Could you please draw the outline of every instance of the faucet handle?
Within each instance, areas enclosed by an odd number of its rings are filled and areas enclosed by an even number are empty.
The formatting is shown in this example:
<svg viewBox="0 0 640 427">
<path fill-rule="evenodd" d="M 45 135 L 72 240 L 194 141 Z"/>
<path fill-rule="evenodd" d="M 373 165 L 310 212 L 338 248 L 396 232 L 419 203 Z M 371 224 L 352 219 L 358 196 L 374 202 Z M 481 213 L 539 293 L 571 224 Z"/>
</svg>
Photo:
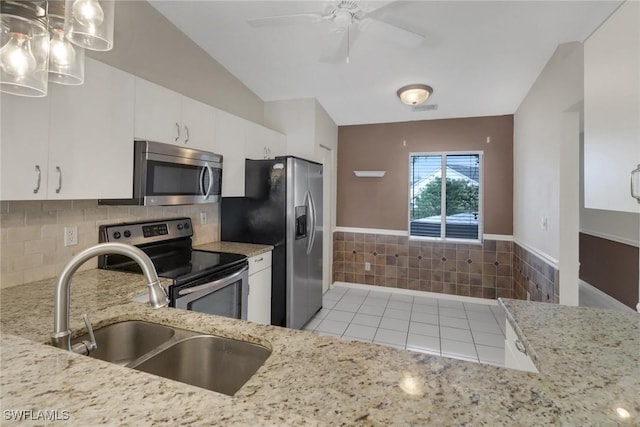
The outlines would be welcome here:
<svg viewBox="0 0 640 427">
<path fill-rule="evenodd" d="M 95 337 L 90 318 L 88 314 L 83 314 L 83 319 L 88 331 L 90 338 L 90 342 L 85 341 L 87 348 L 89 352 L 94 350 L 97 349 L 97 345 Z"/>
<path fill-rule="evenodd" d="M 88 314 L 83 314 L 83 320 L 87 328 L 90 339 L 90 341 L 85 340 L 80 343 L 75 344 L 72 348 L 73 352 L 81 354 L 89 355 L 90 352 L 98 348 L 95 337 L 90 318 Z"/>
</svg>

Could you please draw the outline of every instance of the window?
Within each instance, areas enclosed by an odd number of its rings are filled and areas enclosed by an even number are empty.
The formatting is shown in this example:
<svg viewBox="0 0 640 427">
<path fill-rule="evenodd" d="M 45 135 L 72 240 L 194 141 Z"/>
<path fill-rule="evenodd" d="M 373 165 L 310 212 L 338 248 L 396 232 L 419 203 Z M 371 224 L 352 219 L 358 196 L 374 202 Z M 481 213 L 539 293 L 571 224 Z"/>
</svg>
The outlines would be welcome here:
<svg viewBox="0 0 640 427">
<path fill-rule="evenodd" d="M 410 155 L 409 210 L 409 224 L 410 236 L 427 237 L 442 239 L 480 240 L 482 225 L 480 209 L 481 195 L 481 153 L 424 153 Z"/>
</svg>

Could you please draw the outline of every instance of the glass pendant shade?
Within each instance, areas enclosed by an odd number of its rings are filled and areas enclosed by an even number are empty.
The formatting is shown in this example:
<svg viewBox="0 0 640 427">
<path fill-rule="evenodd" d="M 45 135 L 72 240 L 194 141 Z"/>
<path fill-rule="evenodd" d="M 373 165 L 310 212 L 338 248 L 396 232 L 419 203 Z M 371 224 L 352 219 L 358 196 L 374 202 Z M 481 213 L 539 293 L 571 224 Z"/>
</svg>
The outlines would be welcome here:
<svg viewBox="0 0 640 427">
<path fill-rule="evenodd" d="M 0 91 L 16 95 L 32 97 L 46 97 L 48 85 L 49 38 L 44 9 L 34 3 L 24 2 L 2 1 L 1 7 L 0 50 Z"/>
<path fill-rule="evenodd" d="M 74 44 L 87 49 L 99 51 L 107 51 L 112 49 L 113 45 L 114 21 L 115 0 L 65 0 L 65 15 L 64 26 L 66 38 Z"/>
<path fill-rule="evenodd" d="M 60 2 L 50 2 L 49 7 L 50 52 L 49 55 L 49 81 L 60 84 L 69 85 L 81 85 L 84 81 L 84 49 L 73 44 L 65 38 L 64 31 L 64 3 Z"/>
</svg>

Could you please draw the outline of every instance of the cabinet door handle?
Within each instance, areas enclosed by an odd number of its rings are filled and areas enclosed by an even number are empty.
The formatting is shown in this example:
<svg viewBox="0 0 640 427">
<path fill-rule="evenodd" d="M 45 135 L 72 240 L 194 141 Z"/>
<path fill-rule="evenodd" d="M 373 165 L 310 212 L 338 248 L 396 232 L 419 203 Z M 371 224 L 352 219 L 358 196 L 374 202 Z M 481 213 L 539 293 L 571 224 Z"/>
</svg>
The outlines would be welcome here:
<svg viewBox="0 0 640 427">
<path fill-rule="evenodd" d="M 640 163 L 637 168 L 635 170 L 631 171 L 630 185 L 631 195 L 633 198 L 637 199 L 638 203 L 640 203 Z"/>
<path fill-rule="evenodd" d="M 62 186 L 62 176 L 61 167 L 57 166 L 56 167 L 56 172 L 58 175 L 58 186 L 55 191 L 56 193 L 60 193 Z"/>
<path fill-rule="evenodd" d="M 178 123 L 177 122 L 175 123 L 177 131 L 177 135 L 174 140 L 176 143 L 179 140 L 180 136 L 180 127 Z"/>
<path fill-rule="evenodd" d="M 188 142 L 190 138 L 189 134 L 189 130 L 187 126 L 185 125 L 184 127 L 186 135 L 185 141 L 184 142 L 185 144 L 188 143 Z"/>
<path fill-rule="evenodd" d="M 35 165 L 36 177 L 36 186 L 33 190 L 33 193 L 36 194 L 38 193 L 40 188 L 41 182 L 41 170 L 39 165 Z"/>
</svg>

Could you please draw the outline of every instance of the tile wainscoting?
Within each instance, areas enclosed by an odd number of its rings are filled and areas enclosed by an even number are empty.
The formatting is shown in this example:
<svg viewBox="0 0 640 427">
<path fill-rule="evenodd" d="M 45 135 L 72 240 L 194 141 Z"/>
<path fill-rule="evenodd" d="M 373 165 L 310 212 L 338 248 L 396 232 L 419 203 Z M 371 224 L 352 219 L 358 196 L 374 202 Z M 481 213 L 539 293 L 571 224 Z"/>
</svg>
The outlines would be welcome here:
<svg viewBox="0 0 640 427">
<path fill-rule="evenodd" d="M 538 256 L 512 241 L 492 240 L 485 239 L 484 244 L 459 244 L 409 240 L 408 237 L 385 234 L 335 231 L 333 235 L 333 281 L 356 283 L 416 290 L 454 295 L 494 299 L 500 297 L 526 299 L 528 290 L 532 301 L 559 303 L 559 271 Z M 365 263 L 370 263 L 370 270 L 365 270 Z"/>
<path fill-rule="evenodd" d="M 465 296 L 494 299 L 498 297 L 513 298 L 512 272 L 513 254 L 513 242 L 507 241 L 485 240 L 483 244 L 456 244 L 409 240 L 406 236 L 336 231 L 333 235 L 334 242 L 333 263 L 333 281 L 340 281 Z M 364 267 L 367 262 L 372 266 L 368 272 Z"/>
<path fill-rule="evenodd" d="M 513 293 L 512 297 L 516 299 L 527 299 L 527 291 L 530 295 L 530 300 L 542 302 L 559 303 L 559 270 L 545 261 L 540 257 L 515 242 L 513 243 Z"/>
</svg>

